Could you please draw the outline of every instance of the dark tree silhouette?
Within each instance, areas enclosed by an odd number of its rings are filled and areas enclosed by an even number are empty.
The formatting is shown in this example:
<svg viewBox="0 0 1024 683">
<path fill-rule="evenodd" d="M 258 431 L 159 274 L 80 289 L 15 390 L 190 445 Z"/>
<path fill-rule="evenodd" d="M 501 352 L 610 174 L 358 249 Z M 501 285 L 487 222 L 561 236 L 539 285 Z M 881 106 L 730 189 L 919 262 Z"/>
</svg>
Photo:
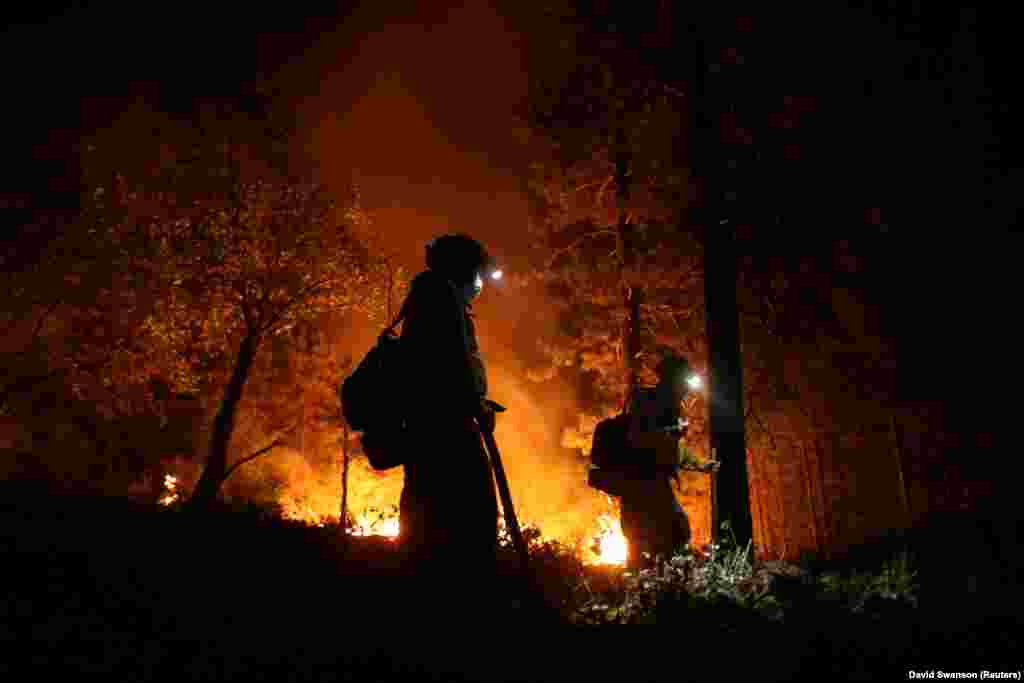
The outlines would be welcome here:
<svg viewBox="0 0 1024 683">
<path fill-rule="evenodd" d="M 740 350 L 735 239 L 735 224 L 745 218 L 738 212 L 739 198 L 730 178 L 730 171 L 737 164 L 719 142 L 723 136 L 719 123 L 737 95 L 731 71 L 741 66 L 724 65 L 713 56 L 721 50 L 726 17 L 705 6 L 688 27 L 692 51 L 688 119 L 689 159 L 700 193 L 696 205 L 689 210 L 691 226 L 703 236 L 705 272 L 705 309 L 709 355 L 709 419 L 712 455 L 720 464 L 715 491 L 714 533 L 718 533 L 721 524 L 728 524 L 739 543 L 744 546 L 753 535 L 748 477 L 743 405 L 743 370 Z"/>
</svg>

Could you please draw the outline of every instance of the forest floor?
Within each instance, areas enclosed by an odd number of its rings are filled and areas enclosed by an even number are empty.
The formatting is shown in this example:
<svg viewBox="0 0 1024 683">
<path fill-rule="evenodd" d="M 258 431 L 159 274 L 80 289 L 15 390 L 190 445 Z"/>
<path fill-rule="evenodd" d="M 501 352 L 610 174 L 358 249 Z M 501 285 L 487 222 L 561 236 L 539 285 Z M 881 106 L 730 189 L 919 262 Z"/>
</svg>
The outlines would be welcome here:
<svg viewBox="0 0 1024 683">
<path fill-rule="evenodd" d="M 752 678 L 759 680 L 908 680 L 911 672 L 1017 672 L 1023 667 L 1019 572 L 919 570 L 912 589 L 891 565 L 870 575 L 856 570 L 826 572 L 774 562 L 754 565 L 729 589 L 727 571 L 743 572 L 736 554 L 716 561 L 688 559 L 629 579 L 616 569 L 582 566 L 557 548 L 535 548 L 531 607 L 517 601 L 515 557 L 503 550 L 499 580 L 483 597 L 472 576 L 457 577 L 432 592 L 402 567 L 395 543 L 379 537 L 355 538 L 343 544 L 336 528 L 305 526 L 251 513 L 221 512 L 198 515 L 98 496 L 55 496 L 4 485 L 0 499 L 0 556 L 4 578 L 0 607 L 0 680 L 35 680 L 50 672 L 97 673 L 112 681 L 187 680 L 470 680 L 523 681 L 612 680 L 635 681 Z M 667 629 L 552 628 L 562 623 L 652 622 Z M 972 558 L 949 553 L 949 564 L 970 565 Z"/>
</svg>

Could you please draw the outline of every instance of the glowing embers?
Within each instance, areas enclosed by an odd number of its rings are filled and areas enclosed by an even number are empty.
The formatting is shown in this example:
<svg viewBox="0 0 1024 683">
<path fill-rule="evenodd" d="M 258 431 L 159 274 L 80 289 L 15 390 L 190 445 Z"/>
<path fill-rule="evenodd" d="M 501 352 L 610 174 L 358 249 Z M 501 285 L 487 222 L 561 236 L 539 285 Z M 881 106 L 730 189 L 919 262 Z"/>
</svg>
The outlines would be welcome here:
<svg viewBox="0 0 1024 683">
<path fill-rule="evenodd" d="M 165 494 L 157 501 L 162 505 L 168 506 L 180 500 L 180 494 L 177 488 L 178 482 L 177 477 L 167 474 L 164 478 L 164 488 Z"/>
<path fill-rule="evenodd" d="M 540 529 L 535 523 L 528 521 L 520 522 L 520 532 L 529 548 L 537 547 L 551 540 L 543 535 Z M 507 527 L 503 514 L 499 513 L 498 522 L 498 542 L 501 547 L 513 547 L 513 542 L 511 533 Z"/>
<path fill-rule="evenodd" d="M 292 500 L 284 500 L 279 502 L 281 517 L 286 520 L 295 521 L 311 526 L 324 527 L 329 519 L 328 516 L 320 514 L 307 505 L 304 505 Z"/>
<path fill-rule="evenodd" d="M 365 510 L 353 520 L 352 526 L 348 530 L 349 534 L 355 536 L 382 536 L 393 540 L 398 538 L 400 531 L 398 506 L 392 506 L 391 511 L 384 511 L 371 507 Z"/>
</svg>

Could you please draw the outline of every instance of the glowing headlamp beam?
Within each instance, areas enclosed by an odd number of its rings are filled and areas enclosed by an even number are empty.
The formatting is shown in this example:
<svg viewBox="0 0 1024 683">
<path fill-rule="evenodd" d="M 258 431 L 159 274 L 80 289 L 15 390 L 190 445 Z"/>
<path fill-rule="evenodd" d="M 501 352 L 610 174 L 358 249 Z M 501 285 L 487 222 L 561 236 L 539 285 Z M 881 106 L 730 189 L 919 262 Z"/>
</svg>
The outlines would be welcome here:
<svg viewBox="0 0 1024 683">
<path fill-rule="evenodd" d="M 501 270 L 496 270 L 491 273 L 491 278 L 494 280 L 499 280 L 501 279 L 503 274 Z"/>
<path fill-rule="evenodd" d="M 699 389 L 703 383 L 702 378 L 698 375 L 691 375 L 687 380 L 688 385 L 693 389 Z"/>
</svg>

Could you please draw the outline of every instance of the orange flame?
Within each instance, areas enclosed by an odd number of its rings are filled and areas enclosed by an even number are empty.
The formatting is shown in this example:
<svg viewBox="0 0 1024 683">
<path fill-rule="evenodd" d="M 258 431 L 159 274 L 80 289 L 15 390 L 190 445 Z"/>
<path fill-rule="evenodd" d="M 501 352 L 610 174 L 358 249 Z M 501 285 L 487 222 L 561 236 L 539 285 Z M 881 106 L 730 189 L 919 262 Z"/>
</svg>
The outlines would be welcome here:
<svg viewBox="0 0 1024 683">
<path fill-rule="evenodd" d="M 607 513 L 599 515 L 598 519 L 600 530 L 595 536 L 591 550 L 592 556 L 588 564 L 603 565 L 624 565 L 628 557 L 628 543 L 622 530 L 620 520 L 612 514 Z"/>
<path fill-rule="evenodd" d="M 591 533 L 583 536 L 591 542 L 577 547 L 581 559 L 586 565 L 624 566 L 628 558 L 628 543 L 622 529 L 617 506 L 613 498 L 605 496 L 610 511 L 598 515 L 594 523 L 596 527 Z M 400 534 L 400 523 L 398 505 L 392 505 L 389 510 L 370 506 L 353 518 L 345 533 L 361 537 L 379 536 L 396 542 Z M 338 515 L 319 511 L 313 507 L 323 508 L 323 500 L 311 507 L 306 496 L 299 500 L 290 496 L 283 496 L 278 502 L 282 518 L 311 526 L 324 527 L 329 524 L 338 524 Z M 535 548 L 549 542 L 561 542 L 563 537 L 545 535 L 536 523 L 524 520 L 520 526 L 529 547 Z M 158 500 L 161 505 L 168 506 L 181 500 L 178 477 L 167 473 L 164 477 L 164 495 Z M 498 527 L 498 541 L 501 546 L 511 546 L 511 538 L 503 517 L 499 514 Z"/>
<path fill-rule="evenodd" d="M 328 520 L 327 516 L 319 514 L 307 505 L 300 505 L 296 503 L 288 501 L 281 501 L 281 516 L 285 519 L 293 521 L 298 521 L 312 526 L 323 527 Z"/>
<path fill-rule="evenodd" d="M 398 509 L 393 509 L 390 513 L 379 512 L 374 508 L 369 508 L 354 519 L 354 525 L 347 531 L 352 536 L 382 536 L 394 540 L 399 536 L 400 529 Z"/>
<path fill-rule="evenodd" d="M 165 495 L 159 499 L 159 503 L 166 506 L 172 504 L 180 499 L 180 494 L 177 490 L 177 477 L 167 473 L 164 478 L 164 485 Z"/>
</svg>

